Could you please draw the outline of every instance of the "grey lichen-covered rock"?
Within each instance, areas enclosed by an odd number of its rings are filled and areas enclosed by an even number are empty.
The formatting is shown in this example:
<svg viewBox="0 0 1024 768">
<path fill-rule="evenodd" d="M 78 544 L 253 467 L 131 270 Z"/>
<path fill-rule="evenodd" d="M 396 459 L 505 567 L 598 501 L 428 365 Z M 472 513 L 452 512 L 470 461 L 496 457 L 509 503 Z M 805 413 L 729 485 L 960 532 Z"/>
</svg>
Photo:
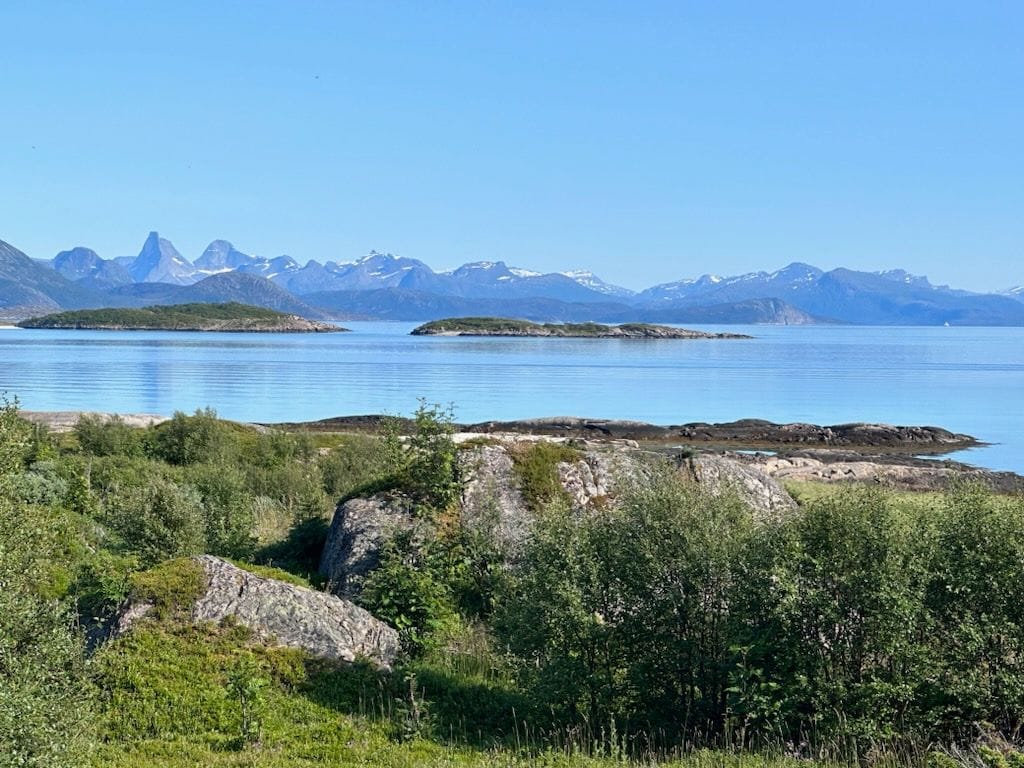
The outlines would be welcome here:
<svg viewBox="0 0 1024 768">
<path fill-rule="evenodd" d="M 643 474 L 643 464 L 631 453 L 620 451 L 587 451 L 581 459 L 573 462 L 563 462 L 558 465 L 559 481 L 568 494 L 574 507 L 585 508 L 596 502 L 613 497 L 617 487 L 624 482 L 639 480 Z"/>
<path fill-rule="evenodd" d="M 530 514 L 518 485 L 512 458 L 507 449 L 500 445 L 483 445 L 459 451 L 459 465 L 463 486 L 461 497 L 461 520 L 464 527 L 475 534 L 489 537 L 504 554 L 514 558 L 522 549 L 530 530 Z"/>
<path fill-rule="evenodd" d="M 337 507 L 321 557 L 320 573 L 327 578 L 328 589 L 334 594 L 350 599 L 358 596 L 368 575 L 380 564 L 382 546 L 399 532 L 412 531 L 415 540 L 426 541 L 434 532 L 430 521 L 415 517 L 410 502 L 399 494 L 381 494 L 369 498 L 347 500 Z M 506 564 L 513 564 L 521 553 L 530 534 L 532 515 L 524 499 L 512 454 L 506 444 L 489 443 L 460 449 L 458 456 L 459 473 L 462 483 L 460 521 L 467 531 L 484 537 L 495 545 Z M 557 468 L 561 482 L 575 507 L 584 508 L 598 499 L 610 496 L 621 479 L 634 479 L 642 465 L 625 452 L 617 451 L 588 451 L 579 461 L 560 464 Z"/>
<path fill-rule="evenodd" d="M 413 513 L 411 501 L 397 494 L 380 494 L 365 499 L 357 498 L 344 501 L 337 506 L 321 557 L 319 569 L 321 574 L 326 577 L 328 590 L 339 597 L 353 598 L 359 595 L 366 577 L 379 565 L 382 546 L 399 532 L 414 530 L 419 525 L 425 525 L 425 521 L 418 521 Z"/>
<path fill-rule="evenodd" d="M 732 490 L 756 512 L 767 515 L 777 516 L 788 512 L 796 508 L 796 503 L 775 479 L 760 467 L 744 463 L 724 456 L 708 454 L 691 458 L 685 462 L 682 470 L 709 491 L 715 493 Z"/>
<path fill-rule="evenodd" d="M 383 668 L 390 667 L 400 648 L 397 631 L 368 612 L 348 601 L 326 593 L 258 576 L 217 557 L 204 555 L 194 559 L 203 567 L 206 587 L 191 608 L 191 619 L 196 622 L 220 622 L 231 619 L 248 628 L 262 641 L 304 650 L 316 657 L 351 662 L 364 658 Z M 115 637 L 128 631 L 153 607 L 150 603 L 133 603 L 129 600 L 119 616 L 114 633 Z"/>
</svg>

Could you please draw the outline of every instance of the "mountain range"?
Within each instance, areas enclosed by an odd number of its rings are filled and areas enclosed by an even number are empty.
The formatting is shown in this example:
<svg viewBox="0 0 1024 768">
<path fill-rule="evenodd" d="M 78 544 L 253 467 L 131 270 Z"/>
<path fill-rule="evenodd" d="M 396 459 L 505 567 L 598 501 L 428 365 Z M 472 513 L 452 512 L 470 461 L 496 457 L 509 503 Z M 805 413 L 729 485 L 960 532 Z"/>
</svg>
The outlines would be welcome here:
<svg viewBox="0 0 1024 768">
<path fill-rule="evenodd" d="M 635 291 L 607 283 L 587 270 L 543 273 L 512 267 L 501 261 L 481 261 L 438 272 L 419 260 L 373 251 L 356 261 L 309 261 L 303 266 L 289 256 L 264 258 L 241 252 L 228 240 L 215 240 L 192 262 L 182 255 L 169 240 L 151 231 L 136 256 L 106 259 L 83 245 L 62 251 L 51 259 L 33 259 L 0 240 L 0 318 L 15 319 L 58 310 L 111 306 L 124 307 L 202 301 L 234 301 L 263 306 L 311 318 L 421 320 L 460 315 L 498 315 L 545 321 L 810 324 L 823 323 L 917 325 L 1024 325 L 1024 286 L 994 294 L 981 294 L 931 284 L 927 278 L 898 269 L 872 273 L 841 268 L 828 271 L 798 261 L 774 272 L 761 271 L 729 277 L 708 274 Z"/>
</svg>

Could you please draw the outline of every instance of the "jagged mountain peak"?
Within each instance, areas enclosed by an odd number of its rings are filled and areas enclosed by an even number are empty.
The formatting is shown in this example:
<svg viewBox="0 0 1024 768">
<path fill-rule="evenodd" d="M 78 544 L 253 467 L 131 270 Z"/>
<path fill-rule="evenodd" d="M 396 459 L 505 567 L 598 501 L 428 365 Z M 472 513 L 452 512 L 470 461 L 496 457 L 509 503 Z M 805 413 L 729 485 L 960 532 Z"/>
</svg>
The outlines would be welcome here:
<svg viewBox="0 0 1024 768">
<path fill-rule="evenodd" d="M 181 255 L 169 240 L 161 237 L 157 231 L 151 231 L 138 255 L 127 268 L 134 282 L 163 282 L 177 284 L 189 284 L 195 281 L 197 269 Z"/>
</svg>

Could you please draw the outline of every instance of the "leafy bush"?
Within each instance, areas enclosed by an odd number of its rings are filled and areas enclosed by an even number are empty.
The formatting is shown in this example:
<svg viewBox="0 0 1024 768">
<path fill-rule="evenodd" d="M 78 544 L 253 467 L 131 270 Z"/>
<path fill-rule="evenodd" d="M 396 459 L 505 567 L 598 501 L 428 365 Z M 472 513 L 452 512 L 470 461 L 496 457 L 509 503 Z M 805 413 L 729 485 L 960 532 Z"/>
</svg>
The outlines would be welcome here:
<svg viewBox="0 0 1024 768">
<path fill-rule="evenodd" d="M 111 456 L 115 455 L 132 456 L 141 456 L 143 447 L 142 440 L 143 432 L 126 424 L 120 416 L 114 416 L 108 418 L 96 415 L 84 414 L 77 421 L 73 431 L 83 452 L 96 456 Z"/>
<path fill-rule="evenodd" d="M 186 465 L 198 463 L 213 463 L 225 461 L 236 448 L 236 439 L 231 426 L 217 419 L 216 411 L 208 408 L 197 410 L 191 417 L 180 411 L 174 414 L 171 420 L 154 427 L 149 434 L 148 452 L 153 457 L 174 465 Z"/>
<path fill-rule="evenodd" d="M 229 465 L 197 464 L 188 467 L 185 475 L 187 483 L 197 491 L 202 502 L 206 548 L 209 553 L 225 557 L 250 558 L 255 548 L 253 506 L 251 497 L 246 487 L 244 476 L 239 470 Z"/>
<path fill-rule="evenodd" d="M 402 532 L 389 541 L 382 551 L 380 565 L 367 579 L 360 597 L 360 603 L 377 617 L 398 629 L 405 649 L 414 654 L 423 651 L 435 637 L 458 620 L 449 589 L 433 572 L 426 561 L 429 551 L 413 543 L 411 532 Z"/>
<path fill-rule="evenodd" d="M 413 417 L 414 429 L 408 440 L 408 463 L 406 469 L 407 491 L 420 502 L 436 510 L 444 510 L 458 500 L 459 484 L 457 473 L 457 450 L 452 437 L 454 432 L 454 416 L 452 407 L 444 408 L 437 404 L 428 405 L 422 400 Z"/>
<path fill-rule="evenodd" d="M 201 500 L 196 492 L 161 479 L 154 479 L 149 485 L 128 489 L 107 499 L 104 519 L 119 536 L 126 552 L 137 556 L 142 566 L 150 566 L 169 558 L 199 554 L 205 549 L 205 517 Z"/>
<path fill-rule="evenodd" d="M 387 476 L 393 470 L 383 449 L 383 441 L 377 437 L 361 435 L 348 435 L 340 444 L 325 455 L 319 457 L 317 462 L 320 469 L 324 491 L 333 500 L 341 499 L 357 488 Z"/>
<path fill-rule="evenodd" d="M 0 411 L 0 541 L 0 759 L 6 765 L 60 767 L 78 764 L 87 750 L 91 717 L 90 688 L 85 674 L 82 637 L 75 631 L 70 605 L 42 594 L 50 561 L 59 558 L 54 544 L 65 535 L 60 529 L 63 520 L 46 509 L 14 503 L 6 487 L 6 472 L 18 469 L 23 426 Z"/>
</svg>

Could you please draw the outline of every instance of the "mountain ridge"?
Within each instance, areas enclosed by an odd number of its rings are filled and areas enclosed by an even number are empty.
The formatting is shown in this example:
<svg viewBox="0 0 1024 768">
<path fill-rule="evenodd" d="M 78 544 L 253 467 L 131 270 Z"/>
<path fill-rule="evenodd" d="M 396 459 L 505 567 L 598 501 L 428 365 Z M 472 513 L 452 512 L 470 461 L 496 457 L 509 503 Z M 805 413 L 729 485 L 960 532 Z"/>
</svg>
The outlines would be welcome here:
<svg viewBox="0 0 1024 768">
<path fill-rule="evenodd" d="M 420 260 L 374 250 L 356 260 L 309 260 L 303 265 L 290 256 L 259 257 L 237 249 L 230 240 L 214 239 L 194 262 L 188 261 L 168 240 L 152 230 L 137 256 L 104 259 L 86 246 L 76 246 L 49 260 L 32 260 L 19 251 L 16 267 L 0 268 L 0 309 L 10 314 L 103 306 L 137 306 L 139 301 L 239 301 L 314 317 L 428 320 L 460 314 L 506 315 L 541 321 L 759 323 L 798 324 L 825 322 L 876 325 L 1024 325 L 1024 290 L 1019 288 L 988 294 L 953 289 L 898 268 L 873 273 L 841 268 L 825 271 L 808 263 L 794 262 L 776 270 L 725 276 L 708 273 L 634 291 L 606 282 L 586 269 L 544 273 L 512 266 L 501 260 L 469 262 L 453 269 L 436 271 Z"/>
</svg>

